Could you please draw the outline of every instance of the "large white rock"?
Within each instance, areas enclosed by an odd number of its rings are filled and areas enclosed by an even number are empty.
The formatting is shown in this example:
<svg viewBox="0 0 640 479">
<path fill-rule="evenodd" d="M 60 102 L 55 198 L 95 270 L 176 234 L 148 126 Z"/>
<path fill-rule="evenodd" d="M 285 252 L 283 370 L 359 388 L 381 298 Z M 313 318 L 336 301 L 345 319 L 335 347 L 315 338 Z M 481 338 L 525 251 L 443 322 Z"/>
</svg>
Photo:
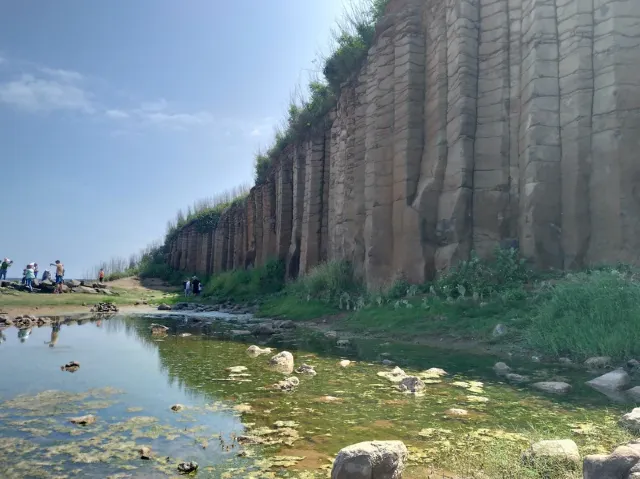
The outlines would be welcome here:
<svg viewBox="0 0 640 479">
<path fill-rule="evenodd" d="M 604 389 L 619 390 L 629 385 L 631 379 L 628 373 L 624 369 L 620 368 L 615 370 L 614 370 L 587 382 L 587 384 L 597 389 Z"/>
<path fill-rule="evenodd" d="M 574 441 L 570 440 L 544 440 L 534 443 L 531 447 L 524 455 L 529 461 L 546 463 L 550 461 L 555 462 L 559 462 L 574 466 L 578 466 L 580 462 L 580 455 L 578 447 Z"/>
<path fill-rule="evenodd" d="M 292 354 L 288 351 L 284 351 L 277 354 L 271 358 L 269 362 L 269 366 L 274 370 L 286 374 L 291 374 L 294 369 L 294 358 Z"/>
<path fill-rule="evenodd" d="M 343 448 L 338 454 L 334 462 L 331 474 L 331 479 L 401 479 L 408 455 L 407 447 L 400 441 L 373 441 L 360 443 Z"/>
<path fill-rule="evenodd" d="M 633 433 L 640 434 L 640 408 L 634 408 L 631 412 L 626 414 L 622 416 L 619 422 L 621 426 Z"/>
</svg>

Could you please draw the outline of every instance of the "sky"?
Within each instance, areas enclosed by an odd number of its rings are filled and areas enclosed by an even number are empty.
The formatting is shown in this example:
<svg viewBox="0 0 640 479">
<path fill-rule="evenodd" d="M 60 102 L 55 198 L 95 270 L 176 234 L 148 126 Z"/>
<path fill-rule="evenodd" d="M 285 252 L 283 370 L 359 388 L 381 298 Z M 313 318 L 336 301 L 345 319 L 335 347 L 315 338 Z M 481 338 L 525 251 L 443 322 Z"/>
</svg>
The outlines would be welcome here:
<svg viewBox="0 0 640 479">
<path fill-rule="evenodd" d="M 0 254 L 16 261 L 10 276 L 18 276 L 26 263 L 38 262 L 40 269 L 59 258 L 65 265 L 67 277 L 81 277 L 101 261 L 118 256 L 126 257 L 165 235 L 167 223 L 178 209 L 237 185 L 253 182 L 253 159 L 257 149 L 270 146 L 274 129 L 284 116 L 292 91 L 307 84 L 309 74 L 318 69 L 317 57 L 328 48 L 331 29 L 344 10 L 345 0 L 162 0 L 58 1 L 22 0 L 18 2 L 0 1 Z"/>
</svg>

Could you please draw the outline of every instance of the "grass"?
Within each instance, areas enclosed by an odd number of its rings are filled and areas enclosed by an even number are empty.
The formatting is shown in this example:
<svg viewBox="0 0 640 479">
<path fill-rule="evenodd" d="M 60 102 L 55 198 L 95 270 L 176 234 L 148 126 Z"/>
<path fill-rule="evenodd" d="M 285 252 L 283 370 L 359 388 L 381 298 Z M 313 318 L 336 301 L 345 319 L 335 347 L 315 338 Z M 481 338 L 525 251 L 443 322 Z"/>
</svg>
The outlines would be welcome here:
<svg viewBox="0 0 640 479">
<path fill-rule="evenodd" d="M 251 300 L 259 299 L 272 294 L 277 293 L 283 289 L 285 284 L 285 267 L 282 261 L 271 260 L 263 266 L 249 270 L 235 270 L 222 273 L 214 276 L 205 283 L 203 294 L 205 298 L 209 298 L 221 302 L 227 301 L 236 302 L 245 302 Z"/>
<path fill-rule="evenodd" d="M 526 333 L 527 342 L 532 346 L 551 355 L 560 356 L 567 355 L 580 359 L 600 355 L 611 356 L 618 359 L 630 358 L 640 354 L 640 284 L 633 275 L 614 269 L 587 273 L 571 274 L 550 289 L 548 299 L 542 303 L 531 319 L 531 323 Z"/>
</svg>

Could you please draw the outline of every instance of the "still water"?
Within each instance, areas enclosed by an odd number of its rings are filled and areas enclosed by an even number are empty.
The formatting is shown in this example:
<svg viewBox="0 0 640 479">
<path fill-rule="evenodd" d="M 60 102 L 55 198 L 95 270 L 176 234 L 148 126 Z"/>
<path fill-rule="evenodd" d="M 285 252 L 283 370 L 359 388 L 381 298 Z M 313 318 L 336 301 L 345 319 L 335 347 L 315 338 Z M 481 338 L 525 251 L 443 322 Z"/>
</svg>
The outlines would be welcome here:
<svg viewBox="0 0 640 479">
<path fill-rule="evenodd" d="M 318 335 L 300 333 L 286 340 L 286 349 L 293 352 L 298 367 L 302 362 L 315 366 L 317 376 L 300 376 L 300 385 L 290 393 L 270 388 L 284 376 L 266 367 L 271 354 L 253 358 L 246 355 L 247 343 L 216 339 L 229 325 L 218 321 L 204 327 L 166 317 L 116 317 L 100 320 L 92 319 L 62 325 L 58 333 L 49 326 L 34 328 L 28 335 L 13 328 L 5 329 L 0 338 L 0 362 L 3 366 L 0 387 L 0 478 L 151 478 L 178 477 L 177 464 L 193 460 L 199 463 L 197 478 L 327 477 L 333 456 L 346 445 L 365 440 L 402 439 L 410 448 L 410 467 L 405 477 L 427 477 L 432 468 L 462 471 L 493 448 L 516 457 L 534 439 L 572 438 L 584 453 L 606 452 L 626 435 L 616 426 L 617 417 L 630 406 L 617 404 L 582 385 L 586 377 L 579 371 L 525 363 L 518 365 L 518 372 L 542 380 L 565 379 L 575 386 L 568 398 L 552 397 L 501 382 L 490 368 L 497 359 L 370 340 L 353 341 L 347 349 L 337 347 L 334 341 Z M 393 383 L 377 373 L 391 370 L 379 364 L 382 358 L 391 358 L 409 374 L 417 374 L 428 380 L 426 393 L 418 396 L 399 392 Z M 148 325 L 154 320 L 170 327 L 166 337 L 153 336 Z M 86 426 L 70 424 L 69 417 L 94 414 L 97 422 Z M 153 448 L 152 460 L 142 460 L 137 450 L 143 445 Z M 59 367 L 72 360 L 81 364 L 74 374 Z M 448 374 L 441 378 L 424 372 L 433 367 L 445 369 Z M 346 368 L 337 364 L 344 357 L 356 362 Z M 240 436 L 251 436 L 258 445 L 236 440 Z M 464 417 L 449 413 L 451 408 L 466 411 Z M 242 365 L 246 370 L 233 373 L 226 368 Z M 180 412 L 170 410 L 175 403 L 185 406 Z"/>
</svg>

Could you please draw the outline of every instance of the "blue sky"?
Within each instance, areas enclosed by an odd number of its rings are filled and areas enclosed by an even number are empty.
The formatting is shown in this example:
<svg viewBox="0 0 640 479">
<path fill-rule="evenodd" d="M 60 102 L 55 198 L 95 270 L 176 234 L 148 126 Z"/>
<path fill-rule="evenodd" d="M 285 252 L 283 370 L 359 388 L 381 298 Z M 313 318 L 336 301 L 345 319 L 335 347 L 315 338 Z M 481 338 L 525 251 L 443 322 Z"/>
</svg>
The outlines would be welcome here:
<svg viewBox="0 0 640 479">
<path fill-rule="evenodd" d="M 252 181 L 253 153 L 271 143 L 274 125 L 283 118 L 292 90 L 305 85 L 319 53 L 327 49 L 331 28 L 344 9 L 343 0 L 189 0 L 114 0 L 98 2 L 82 0 L 41 1 L 0 2 L 0 196 L 0 257 L 8 256 L 15 261 L 14 275 L 32 260 L 43 266 L 59 258 L 66 266 L 67 276 L 80 276 L 100 261 L 115 256 L 127 256 L 164 235 L 167 221 L 173 218 L 177 209 L 238 184 Z"/>
</svg>

